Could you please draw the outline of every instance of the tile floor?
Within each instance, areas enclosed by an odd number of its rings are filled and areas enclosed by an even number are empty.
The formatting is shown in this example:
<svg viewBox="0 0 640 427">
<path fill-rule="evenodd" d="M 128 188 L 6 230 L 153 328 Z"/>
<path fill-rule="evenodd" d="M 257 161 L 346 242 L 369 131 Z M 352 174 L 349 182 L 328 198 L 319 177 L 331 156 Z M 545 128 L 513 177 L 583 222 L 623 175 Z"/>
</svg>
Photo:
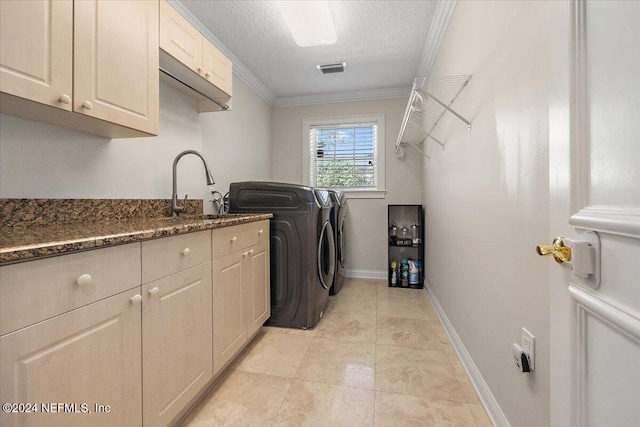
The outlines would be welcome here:
<svg viewBox="0 0 640 427">
<path fill-rule="evenodd" d="M 465 426 L 492 426 L 424 291 L 388 288 L 385 281 L 364 279 L 347 279 L 341 292 L 331 299 L 324 317 L 312 331 L 266 327 L 205 399 L 184 422 L 183 426 L 349 426 Z"/>
</svg>

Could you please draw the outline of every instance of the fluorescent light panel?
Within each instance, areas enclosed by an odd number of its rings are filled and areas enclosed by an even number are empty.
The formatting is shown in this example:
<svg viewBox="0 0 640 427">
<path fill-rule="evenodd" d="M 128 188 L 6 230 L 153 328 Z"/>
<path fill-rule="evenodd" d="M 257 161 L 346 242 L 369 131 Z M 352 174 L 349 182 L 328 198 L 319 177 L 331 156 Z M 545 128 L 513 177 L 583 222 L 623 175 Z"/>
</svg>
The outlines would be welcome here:
<svg viewBox="0 0 640 427">
<path fill-rule="evenodd" d="M 337 38 L 328 1 L 312 1 L 301 0 L 297 1 L 275 1 L 276 4 L 289 30 L 297 45 L 301 47 L 306 47 L 332 44 L 336 42 Z"/>
</svg>

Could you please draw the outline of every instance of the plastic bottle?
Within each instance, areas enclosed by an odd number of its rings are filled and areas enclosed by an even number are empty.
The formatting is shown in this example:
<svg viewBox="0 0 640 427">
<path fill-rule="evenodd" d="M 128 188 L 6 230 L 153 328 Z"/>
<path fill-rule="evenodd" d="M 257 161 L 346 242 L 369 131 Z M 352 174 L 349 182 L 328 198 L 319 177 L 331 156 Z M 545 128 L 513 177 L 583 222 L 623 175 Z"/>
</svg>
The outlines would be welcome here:
<svg viewBox="0 0 640 427">
<path fill-rule="evenodd" d="M 408 260 L 404 258 L 401 261 L 401 286 L 403 287 L 407 287 L 409 286 L 409 282 L 408 278 L 409 274 L 409 269 Z"/>
<path fill-rule="evenodd" d="M 416 260 L 408 260 L 409 272 L 409 285 L 418 285 L 420 280 L 420 262 Z"/>
<path fill-rule="evenodd" d="M 393 285 L 397 285 L 397 263 L 396 261 L 392 261 L 391 264 L 391 284 Z"/>
</svg>

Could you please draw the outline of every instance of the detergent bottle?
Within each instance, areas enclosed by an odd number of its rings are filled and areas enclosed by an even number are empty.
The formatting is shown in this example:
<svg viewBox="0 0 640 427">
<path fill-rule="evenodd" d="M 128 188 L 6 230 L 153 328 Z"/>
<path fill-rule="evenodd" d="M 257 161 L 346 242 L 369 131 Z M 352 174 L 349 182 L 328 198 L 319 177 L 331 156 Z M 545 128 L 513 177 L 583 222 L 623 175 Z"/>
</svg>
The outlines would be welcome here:
<svg viewBox="0 0 640 427">
<path fill-rule="evenodd" d="M 420 262 L 416 260 L 412 260 L 410 259 L 408 260 L 409 272 L 409 284 L 412 285 L 418 285 L 420 281 Z"/>
</svg>

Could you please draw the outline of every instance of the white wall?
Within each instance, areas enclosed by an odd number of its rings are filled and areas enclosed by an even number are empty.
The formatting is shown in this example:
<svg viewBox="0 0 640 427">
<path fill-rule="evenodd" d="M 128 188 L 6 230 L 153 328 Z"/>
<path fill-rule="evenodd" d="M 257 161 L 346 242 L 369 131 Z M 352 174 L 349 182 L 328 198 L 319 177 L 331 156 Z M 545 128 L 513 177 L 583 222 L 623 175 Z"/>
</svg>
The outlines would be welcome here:
<svg viewBox="0 0 640 427">
<path fill-rule="evenodd" d="M 250 180 L 269 180 L 271 175 L 271 115 L 272 107 L 266 102 L 255 94 L 244 82 L 236 78 L 233 82 L 233 103 L 231 111 L 225 112 L 204 113 L 200 114 L 199 121 L 202 132 L 202 149 L 212 168 L 217 190 L 224 194 L 228 191 L 230 182 Z"/>
<path fill-rule="evenodd" d="M 407 100 L 403 98 L 393 99 L 316 105 L 297 107 L 280 107 L 273 110 L 272 140 L 273 148 L 272 161 L 273 181 L 302 183 L 303 155 L 303 141 L 302 120 L 306 119 L 368 114 L 385 114 L 386 174 L 386 187 L 387 193 L 385 199 L 349 199 L 349 215 L 348 219 L 346 264 L 348 272 L 360 276 L 374 276 L 386 278 L 387 270 L 387 204 L 420 204 L 422 175 L 420 157 L 410 152 L 402 159 L 395 158 L 394 148 Z"/>
<path fill-rule="evenodd" d="M 0 198 L 170 198 L 172 190 L 172 162 L 178 153 L 187 149 L 202 151 L 208 159 L 213 174 L 218 183 L 227 183 L 231 180 L 246 176 L 257 179 L 270 179 L 270 107 L 254 93 L 235 79 L 234 111 L 226 112 L 197 114 L 193 99 L 170 86 L 160 82 L 160 128 L 158 137 L 109 140 L 7 115 L 0 115 Z M 205 199 L 205 212 L 211 211 L 207 196 L 207 188 L 202 164 L 196 156 L 185 156 L 178 165 L 178 195 Z M 238 132 L 233 138 L 232 129 L 241 123 L 260 123 L 249 132 Z M 244 151 L 257 141 L 255 156 L 245 156 Z M 241 162 L 232 162 L 237 158 L 242 158 Z"/>
<path fill-rule="evenodd" d="M 426 208 L 427 255 L 426 276 L 429 285 L 511 425 L 536 427 L 549 424 L 549 338 L 548 261 L 537 258 L 535 244 L 548 241 L 548 156 L 547 47 L 547 3 L 543 1 L 463 1 L 458 3 L 432 70 L 431 76 L 473 74 L 472 80 L 453 106 L 474 123 L 469 133 L 465 125 L 450 116 L 438 126 L 437 137 L 447 143 L 445 152 L 437 146 L 432 147 L 432 161 L 424 160 L 423 201 Z M 521 327 L 525 327 L 536 336 L 536 372 L 528 375 L 521 374 L 513 367 L 511 348 L 513 342 L 521 342 Z"/>
</svg>

